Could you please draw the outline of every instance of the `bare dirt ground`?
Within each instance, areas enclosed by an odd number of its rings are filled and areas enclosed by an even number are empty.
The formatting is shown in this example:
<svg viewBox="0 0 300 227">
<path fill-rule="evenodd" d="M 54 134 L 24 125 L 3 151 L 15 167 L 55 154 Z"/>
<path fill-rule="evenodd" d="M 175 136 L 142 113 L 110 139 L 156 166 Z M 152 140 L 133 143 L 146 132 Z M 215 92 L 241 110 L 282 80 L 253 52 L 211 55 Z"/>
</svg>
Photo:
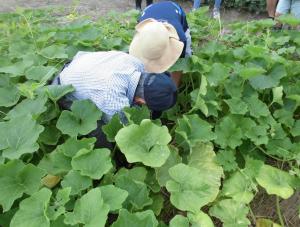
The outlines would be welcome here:
<svg viewBox="0 0 300 227">
<path fill-rule="evenodd" d="M 95 19 L 113 10 L 119 12 L 124 12 L 135 8 L 134 0 L 61 0 L 0 0 L 0 12 L 7 12 L 14 11 L 17 7 L 38 9 L 36 8 L 59 7 L 63 7 L 67 13 L 68 12 L 76 11 L 81 15 L 88 15 Z M 276 211 L 275 198 L 269 196 L 264 193 L 260 193 L 255 198 L 251 205 L 253 212 L 256 217 L 260 217 L 269 218 L 276 221 L 278 219 Z M 281 201 L 280 204 L 282 210 L 282 214 L 288 227 L 300 227 L 300 222 L 298 210 L 300 203 L 300 192 L 294 194 L 290 199 Z M 246 21 L 265 17 L 265 15 L 255 15 L 245 12 L 241 12 L 234 10 L 228 10 L 222 9 L 221 16 L 225 24 L 232 21 Z M 192 7 L 192 1 L 177 1 L 182 5 L 186 12 L 190 11 Z M 159 0 L 154 0 L 154 2 L 161 1 Z"/>
<path fill-rule="evenodd" d="M 113 10 L 119 12 L 124 12 L 135 8 L 135 0 L 71 0 L 0 0 L 0 12 L 5 12 L 14 11 L 17 7 L 28 8 L 35 8 L 58 7 L 63 7 L 67 12 L 75 10 L 79 12 L 79 14 L 88 15 L 92 16 L 94 18 L 105 15 L 107 13 Z M 223 9 L 221 13 L 223 21 L 232 21 L 241 20 L 243 21 L 248 20 L 252 20 L 263 16 L 259 15 L 255 15 L 245 12 L 241 12 L 234 10 L 227 10 Z M 180 0 L 179 3 L 184 8 L 186 12 L 190 11 L 192 7 L 192 1 L 186 1 Z M 154 2 L 158 2 L 162 0 L 154 0 Z M 146 0 L 142 2 L 145 4 Z"/>
</svg>

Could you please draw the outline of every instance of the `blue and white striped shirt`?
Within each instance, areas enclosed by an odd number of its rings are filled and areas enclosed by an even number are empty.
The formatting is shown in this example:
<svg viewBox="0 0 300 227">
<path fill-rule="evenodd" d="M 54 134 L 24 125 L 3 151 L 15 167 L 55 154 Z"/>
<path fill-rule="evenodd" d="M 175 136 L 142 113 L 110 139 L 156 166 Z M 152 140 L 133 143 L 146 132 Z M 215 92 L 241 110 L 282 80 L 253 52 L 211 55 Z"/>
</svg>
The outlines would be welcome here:
<svg viewBox="0 0 300 227">
<path fill-rule="evenodd" d="M 103 120 L 107 121 L 116 113 L 120 113 L 124 107 L 132 106 L 135 92 L 142 72 L 144 71 L 144 65 L 140 60 L 126 53 L 117 51 L 110 51 L 108 52 L 78 52 L 71 62 L 60 74 L 60 84 L 65 85 L 71 84 L 76 90 L 67 96 L 73 100 L 89 99 L 94 102 L 99 109 L 105 114 Z"/>
</svg>

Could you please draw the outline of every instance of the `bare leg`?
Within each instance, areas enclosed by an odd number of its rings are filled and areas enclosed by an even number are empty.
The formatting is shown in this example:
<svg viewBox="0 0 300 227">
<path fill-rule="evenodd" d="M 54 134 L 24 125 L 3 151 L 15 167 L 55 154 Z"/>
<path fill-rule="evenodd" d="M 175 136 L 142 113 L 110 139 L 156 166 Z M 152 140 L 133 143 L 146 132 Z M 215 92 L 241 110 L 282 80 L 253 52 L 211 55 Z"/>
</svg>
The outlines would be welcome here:
<svg viewBox="0 0 300 227">
<path fill-rule="evenodd" d="M 172 71 L 171 76 L 177 87 L 179 87 L 181 79 L 182 73 L 183 72 L 178 71 L 177 72 L 173 72 Z"/>
<path fill-rule="evenodd" d="M 270 17 L 274 18 L 275 16 L 276 8 L 278 1 L 279 0 L 266 0 L 267 6 L 267 10 L 269 17 Z"/>
<path fill-rule="evenodd" d="M 136 5 L 136 9 L 138 10 L 142 10 L 141 9 L 142 0 L 137 0 L 135 1 Z"/>
</svg>

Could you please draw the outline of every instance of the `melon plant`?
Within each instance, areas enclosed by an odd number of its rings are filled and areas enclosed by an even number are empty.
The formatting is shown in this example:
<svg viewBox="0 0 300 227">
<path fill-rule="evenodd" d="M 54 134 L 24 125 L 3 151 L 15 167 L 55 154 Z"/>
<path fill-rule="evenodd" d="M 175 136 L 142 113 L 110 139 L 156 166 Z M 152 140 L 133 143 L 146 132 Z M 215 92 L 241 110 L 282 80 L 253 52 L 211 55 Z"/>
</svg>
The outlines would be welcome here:
<svg viewBox="0 0 300 227">
<path fill-rule="evenodd" d="M 130 12 L 120 16 L 108 15 L 95 21 L 79 16 L 57 16 L 53 10 L 20 10 L 0 15 L 0 168 L 0 225 L 5 227 L 108 226 L 153 226 L 198 226 L 209 227 L 218 225 L 240 227 L 248 226 L 256 221 L 251 214 L 251 203 L 259 191 L 276 198 L 278 219 L 272 220 L 284 225 L 278 201 L 290 198 L 300 189 L 300 108 L 300 45 L 299 30 L 273 31 L 274 22 L 270 20 L 261 20 L 228 24 L 224 35 L 220 21 L 210 20 L 205 8 L 187 15 L 193 39 L 193 56 L 187 59 L 180 59 L 170 71 L 183 71 L 183 77 L 176 106 L 164 113 L 161 119 L 153 121 L 147 108 L 136 109 L 127 107 L 124 111 L 129 123 L 123 125 L 116 115 L 102 129 L 115 147 L 111 149 L 95 147 L 95 138 L 86 138 L 87 134 L 95 129 L 103 113 L 89 100 L 75 101 L 69 111 L 61 111 L 57 102 L 60 98 L 74 90 L 71 86 L 48 85 L 50 81 L 79 50 L 92 51 L 119 50 L 126 51 L 133 35 L 138 12 Z M 293 25 L 299 25 L 300 21 L 285 16 L 282 22 Z M 260 219 L 260 223 L 272 221 Z"/>
</svg>

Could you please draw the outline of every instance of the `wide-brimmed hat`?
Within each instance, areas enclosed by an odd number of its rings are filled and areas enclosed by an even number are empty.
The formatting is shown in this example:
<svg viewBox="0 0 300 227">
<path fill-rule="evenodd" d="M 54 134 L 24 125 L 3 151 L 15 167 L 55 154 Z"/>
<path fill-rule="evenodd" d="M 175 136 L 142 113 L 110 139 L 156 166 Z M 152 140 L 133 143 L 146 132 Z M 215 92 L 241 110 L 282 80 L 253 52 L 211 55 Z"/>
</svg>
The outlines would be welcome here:
<svg viewBox="0 0 300 227">
<path fill-rule="evenodd" d="M 143 21 L 139 23 L 136 27 L 136 33 L 130 45 L 129 54 L 133 55 L 139 59 L 144 63 L 146 71 L 152 73 L 161 73 L 167 70 L 177 61 L 181 54 L 184 46 L 183 42 L 180 41 L 177 33 L 175 28 L 170 24 L 166 22 L 160 22 L 151 18 Z"/>
</svg>

